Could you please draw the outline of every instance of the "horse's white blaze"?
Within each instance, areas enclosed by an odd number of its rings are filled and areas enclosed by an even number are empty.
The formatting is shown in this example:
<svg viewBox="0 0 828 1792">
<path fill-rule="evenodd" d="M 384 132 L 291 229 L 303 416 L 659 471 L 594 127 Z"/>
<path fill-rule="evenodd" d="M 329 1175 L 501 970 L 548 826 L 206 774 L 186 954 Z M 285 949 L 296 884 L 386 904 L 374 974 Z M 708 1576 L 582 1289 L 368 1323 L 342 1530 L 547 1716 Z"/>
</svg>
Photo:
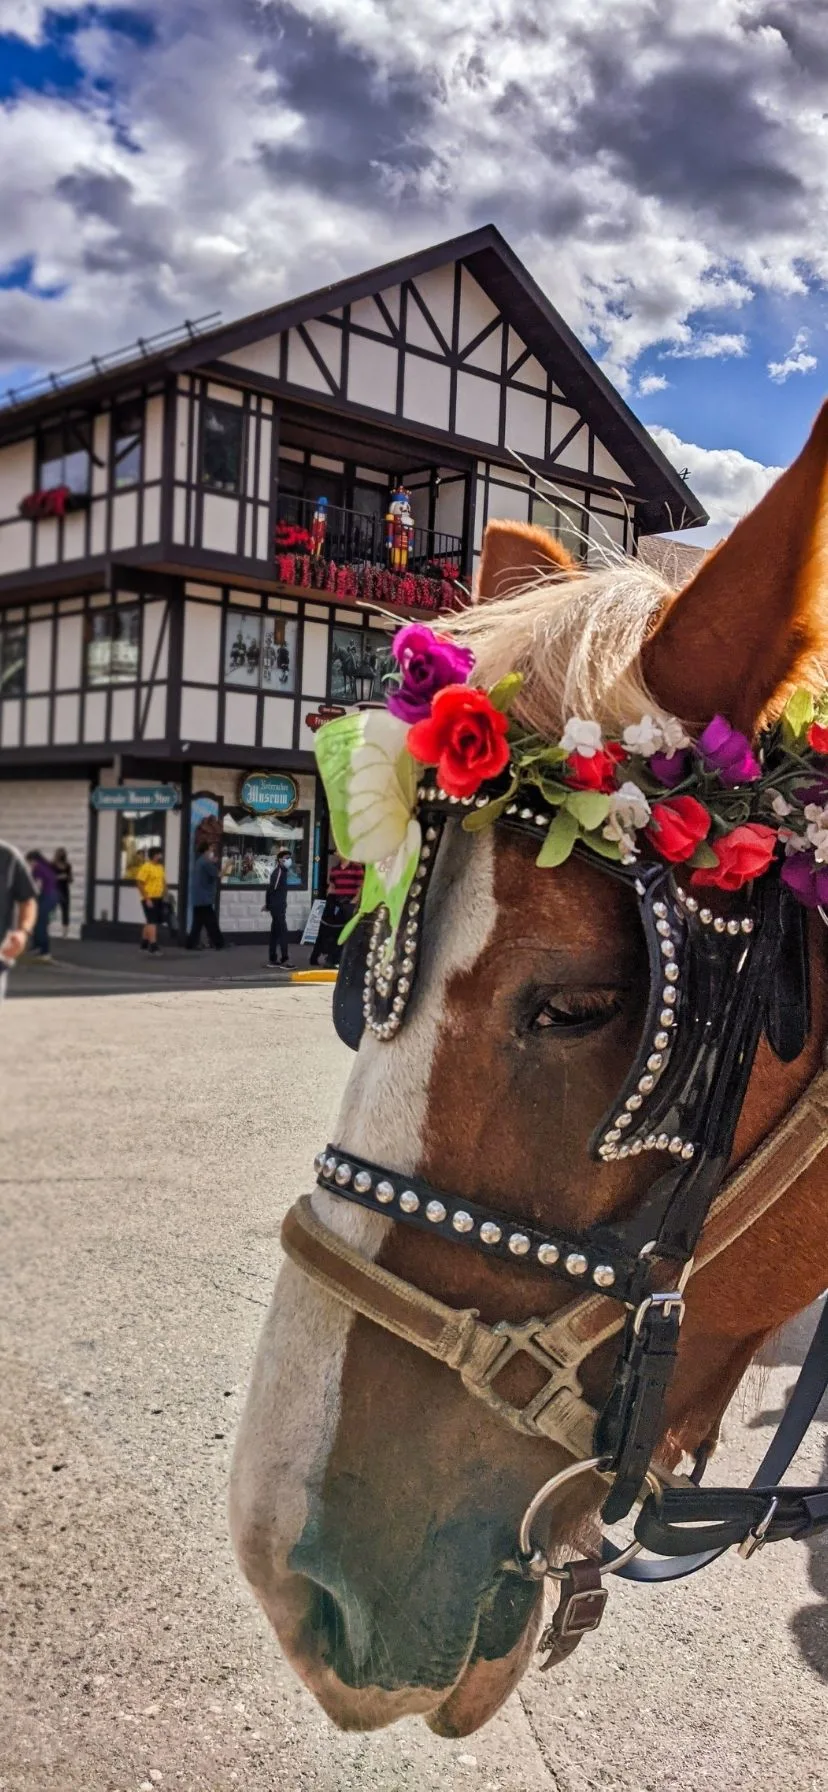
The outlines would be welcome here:
<svg viewBox="0 0 828 1792">
<path fill-rule="evenodd" d="M 259 1345 L 237 1447 L 234 1474 L 234 1508 L 242 1522 L 254 1515 L 257 1528 L 271 1526 L 273 1554 L 283 1559 L 302 1533 L 313 1488 L 320 1485 L 338 1421 L 341 1374 L 353 1313 L 287 1264 L 281 1273 Z M 496 911 L 491 835 L 456 838 L 454 828 L 440 851 L 427 904 L 418 987 L 404 1026 L 392 1042 L 380 1043 L 370 1034 L 363 1041 L 346 1089 L 333 1139 L 338 1147 L 400 1171 L 415 1172 L 422 1158 L 431 1070 L 444 1019 L 447 987 L 456 973 L 472 970 L 494 929 Z M 312 1200 L 319 1217 L 368 1258 L 375 1258 L 392 1221 L 317 1189 Z M 270 1489 L 279 1487 L 276 1512 Z"/>
</svg>

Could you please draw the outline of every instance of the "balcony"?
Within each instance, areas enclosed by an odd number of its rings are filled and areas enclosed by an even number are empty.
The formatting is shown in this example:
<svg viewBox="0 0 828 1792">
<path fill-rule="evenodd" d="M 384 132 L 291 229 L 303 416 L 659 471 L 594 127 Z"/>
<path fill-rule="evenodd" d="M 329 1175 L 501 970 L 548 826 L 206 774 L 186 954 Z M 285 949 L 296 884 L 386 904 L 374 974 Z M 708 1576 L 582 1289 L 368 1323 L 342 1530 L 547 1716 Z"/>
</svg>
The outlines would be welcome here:
<svg viewBox="0 0 828 1792">
<path fill-rule="evenodd" d="M 407 609 L 433 611 L 451 608 L 457 602 L 456 582 L 461 576 L 463 543 L 460 536 L 417 527 L 405 531 L 403 553 L 388 551 L 385 518 L 328 504 L 321 521 L 317 501 L 284 494 L 278 501 L 275 549 L 277 576 L 281 583 L 330 593 L 345 601 L 356 598 Z"/>
</svg>

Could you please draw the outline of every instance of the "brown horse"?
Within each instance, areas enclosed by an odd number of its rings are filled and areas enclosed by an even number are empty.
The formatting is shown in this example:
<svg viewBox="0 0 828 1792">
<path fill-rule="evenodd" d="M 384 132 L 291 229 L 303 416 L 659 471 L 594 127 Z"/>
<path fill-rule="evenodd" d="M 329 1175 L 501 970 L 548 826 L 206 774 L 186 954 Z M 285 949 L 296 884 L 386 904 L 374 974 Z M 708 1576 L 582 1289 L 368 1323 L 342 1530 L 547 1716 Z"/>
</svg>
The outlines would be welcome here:
<svg viewBox="0 0 828 1792">
<path fill-rule="evenodd" d="M 537 1640 L 543 1609 L 539 1586 L 504 1572 L 524 1509 L 539 1485 L 571 1459 L 560 1446 L 514 1432 L 466 1392 L 454 1371 L 355 1313 L 290 1264 L 283 1268 L 260 1343 L 236 1450 L 230 1507 L 238 1557 L 294 1666 L 337 1725 L 366 1730 L 418 1712 L 443 1735 L 465 1735 L 489 1718 L 521 1677 Z M 334 1140 L 343 1149 L 540 1225 L 583 1225 L 636 1209 L 659 1167 L 653 1156 L 595 1163 L 586 1143 L 635 1056 L 649 984 L 640 925 L 630 891 L 580 859 L 553 873 L 536 869 L 532 842 L 496 828 L 472 835 L 449 825 L 427 897 L 419 981 L 403 1028 L 391 1042 L 365 1036 L 348 1083 Z M 476 606 L 451 627 L 473 646 L 484 684 L 517 667 L 526 675 L 518 715 L 553 739 L 570 713 L 593 716 L 611 731 L 637 720 L 654 702 L 698 728 L 718 711 L 749 733 L 778 712 L 794 685 L 825 686 L 828 661 L 828 408 L 799 459 L 677 595 L 638 562 L 579 574 L 543 532 L 512 524 L 489 525 Z M 764 1339 L 822 1291 L 828 1231 L 820 1155 L 780 1202 L 693 1280 L 659 1459 L 668 1465 L 715 1437 L 723 1410 Z M 527 1319 L 538 1311 L 538 1272 L 423 1234 L 316 1190 L 314 1212 L 363 1255 L 456 1308 L 476 1308 L 484 1321 Z M 730 1160 L 737 1166 L 785 1115 L 821 1067 L 828 1012 L 823 926 L 811 918 L 812 1021 L 808 1043 L 786 1066 L 760 1045 Z M 583 1477 L 549 1517 L 551 1549 L 588 1541 L 602 1489 Z M 589 1359 L 585 1392 L 599 1406 L 609 1387 L 615 1345 Z M 521 1358 L 504 1374 L 504 1396 L 522 1402 L 535 1388 L 533 1364 Z M 572 1297 L 555 1283 L 542 1294 L 550 1312 Z"/>
</svg>

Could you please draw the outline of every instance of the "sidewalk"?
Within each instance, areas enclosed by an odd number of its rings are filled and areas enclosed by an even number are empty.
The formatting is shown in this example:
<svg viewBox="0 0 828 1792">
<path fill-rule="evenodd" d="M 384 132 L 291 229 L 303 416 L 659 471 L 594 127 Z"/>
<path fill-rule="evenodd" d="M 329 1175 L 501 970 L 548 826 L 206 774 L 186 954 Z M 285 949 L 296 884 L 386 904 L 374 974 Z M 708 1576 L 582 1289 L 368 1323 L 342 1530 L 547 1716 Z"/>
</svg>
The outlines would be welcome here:
<svg viewBox="0 0 828 1792">
<path fill-rule="evenodd" d="M 290 981 L 290 969 L 268 969 L 266 944 L 230 943 L 224 951 L 202 950 L 190 951 L 174 943 L 164 943 L 157 958 L 140 951 L 138 942 L 51 939 L 52 964 L 26 956 L 9 977 L 9 997 L 44 996 L 141 992 L 154 988 L 177 989 L 274 984 L 282 987 Z M 308 966 L 310 947 L 291 945 L 291 968 L 303 969 Z"/>
</svg>

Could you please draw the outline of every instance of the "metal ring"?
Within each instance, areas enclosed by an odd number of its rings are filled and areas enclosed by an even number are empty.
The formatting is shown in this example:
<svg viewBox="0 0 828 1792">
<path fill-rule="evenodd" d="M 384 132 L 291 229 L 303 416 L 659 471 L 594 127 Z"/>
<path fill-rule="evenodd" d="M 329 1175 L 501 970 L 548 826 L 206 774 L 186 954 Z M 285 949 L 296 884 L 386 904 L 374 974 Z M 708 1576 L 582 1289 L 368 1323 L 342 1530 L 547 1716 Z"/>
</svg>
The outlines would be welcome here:
<svg viewBox="0 0 828 1792">
<path fill-rule="evenodd" d="M 540 1509 L 557 1489 L 582 1474 L 593 1471 L 604 1474 L 608 1473 L 609 1459 L 605 1457 L 596 1457 L 572 1464 L 558 1473 L 541 1486 L 524 1513 L 519 1529 L 518 1552 L 524 1565 L 534 1561 L 539 1563 L 542 1554 L 532 1542 L 531 1527 Z M 634 1540 L 611 1561 L 599 1564 L 601 1577 L 614 1574 L 641 1551 L 642 1544 Z M 661 1483 L 655 1470 L 648 1468 L 644 1479 L 653 1493 L 661 1492 Z M 566 1570 L 553 1567 L 547 1563 L 545 1570 L 547 1576 L 556 1580 L 565 1580 Z"/>
</svg>

